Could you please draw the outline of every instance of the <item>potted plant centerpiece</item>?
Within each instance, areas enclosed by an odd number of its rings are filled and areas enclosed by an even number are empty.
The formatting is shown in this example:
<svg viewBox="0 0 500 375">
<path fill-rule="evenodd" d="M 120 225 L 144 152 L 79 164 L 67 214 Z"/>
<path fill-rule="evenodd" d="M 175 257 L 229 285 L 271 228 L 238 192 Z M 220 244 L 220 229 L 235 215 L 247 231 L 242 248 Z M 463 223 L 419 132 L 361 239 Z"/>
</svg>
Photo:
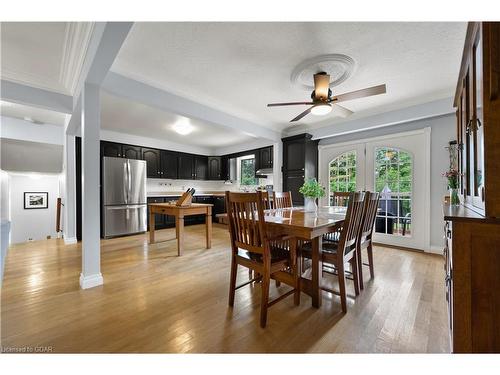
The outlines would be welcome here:
<svg viewBox="0 0 500 375">
<path fill-rule="evenodd" d="M 316 200 L 324 196 L 325 194 L 325 188 L 317 182 L 315 178 L 311 178 L 306 181 L 298 191 L 304 196 L 305 200 L 305 212 L 313 212 L 317 211 L 317 207 Z"/>
</svg>

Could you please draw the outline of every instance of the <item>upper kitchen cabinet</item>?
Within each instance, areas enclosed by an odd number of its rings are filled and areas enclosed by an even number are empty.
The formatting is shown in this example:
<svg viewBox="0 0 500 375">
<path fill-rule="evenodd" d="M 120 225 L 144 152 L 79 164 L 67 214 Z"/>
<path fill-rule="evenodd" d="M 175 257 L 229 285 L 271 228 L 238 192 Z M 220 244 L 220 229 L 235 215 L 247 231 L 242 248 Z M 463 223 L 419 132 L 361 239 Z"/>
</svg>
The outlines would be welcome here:
<svg viewBox="0 0 500 375">
<path fill-rule="evenodd" d="M 470 23 L 468 27 L 459 78 L 455 96 L 455 105 L 457 112 L 458 169 L 461 175 L 460 182 L 460 189 L 464 204 L 474 210 L 489 217 L 500 217 L 500 195 L 497 190 L 500 185 L 500 148 L 498 144 L 500 137 L 499 117 L 500 109 L 500 23 L 482 22 L 484 23 Z"/>
<path fill-rule="evenodd" d="M 141 148 L 142 147 L 123 144 L 122 147 L 122 152 L 121 154 L 123 158 L 142 160 L 142 152 Z"/>
<path fill-rule="evenodd" d="M 222 179 L 221 175 L 222 159 L 221 157 L 215 156 L 209 156 L 208 159 L 208 179 L 211 180 L 218 180 Z"/>
<path fill-rule="evenodd" d="M 310 178 L 317 178 L 318 162 L 318 141 L 312 140 L 312 135 L 308 134 L 302 134 L 300 135 L 283 138 L 283 165 L 282 169 L 283 175 L 283 191 L 291 191 L 294 205 L 303 205 L 303 197 L 298 191 L 304 181 Z"/>
<path fill-rule="evenodd" d="M 142 156 L 141 147 L 118 143 L 105 141 L 100 141 L 101 154 L 102 156 L 113 157 L 119 157 L 124 158 L 141 160 Z"/>
<path fill-rule="evenodd" d="M 194 156 L 189 154 L 179 154 L 178 157 L 178 178 L 181 179 L 194 179 L 195 177 L 194 166 Z"/>
<path fill-rule="evenodd" d="M 230 157 L 226 155 L 221 157 L 221 165 L 220 174 L 221 172 L 220 179 L 223 180 L 230 180 L 230 170 L 229 163 Z"/>
<path fill-rule="evenodd" d="M 122 144 L 112 142 L 104 141 L 100 141 L 101 156 L 106 157 L 122 157 Z"/>
<path fill-rule="evenodd" d="M 257 153 L 256 154 L 256 160 L 257 164 L 256 165 L 256 169 L 268 169 L 273 168 L 273 146 L 263 148 L 259 149 Z"/>
<path fill-rule="evenodd" d="M 162 178 L 161 161 L 161 151 L 157 149 L 142 148 L 142 158 L 146 161 L 147 165 L 147 178 Z"/>
<path fill-rule="evenodd" d="M 169 151 L 161 150 L 161 177 L 164 178 L 174 179 L 178 178 L 178 154 L 174 152 Z"/>
<path fill-rule="evenodd" d="M 205 156 L 195 156 L 194 159 L 195 164 L 194 167 L 194 178 L 198 180 L 204 180 L 208 179 L 208 158 Z"/>
</svg>

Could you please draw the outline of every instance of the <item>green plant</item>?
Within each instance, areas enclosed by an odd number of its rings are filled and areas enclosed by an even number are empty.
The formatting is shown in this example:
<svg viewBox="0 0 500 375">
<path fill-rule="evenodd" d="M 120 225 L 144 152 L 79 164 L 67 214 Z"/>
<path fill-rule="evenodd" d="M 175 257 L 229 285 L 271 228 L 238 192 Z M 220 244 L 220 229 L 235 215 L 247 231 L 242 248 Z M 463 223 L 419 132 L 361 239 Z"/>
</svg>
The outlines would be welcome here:
<svg viewBox="0 0 500 375">
<path fill-rule="evenodd" d="M 325 194 L 325 188 L 317 182 L 315 178 L 311 178 L 306 181 L 299 190 L 300 193 L 309 198 L 320 198 L 324 196 Z"/>
</svg>

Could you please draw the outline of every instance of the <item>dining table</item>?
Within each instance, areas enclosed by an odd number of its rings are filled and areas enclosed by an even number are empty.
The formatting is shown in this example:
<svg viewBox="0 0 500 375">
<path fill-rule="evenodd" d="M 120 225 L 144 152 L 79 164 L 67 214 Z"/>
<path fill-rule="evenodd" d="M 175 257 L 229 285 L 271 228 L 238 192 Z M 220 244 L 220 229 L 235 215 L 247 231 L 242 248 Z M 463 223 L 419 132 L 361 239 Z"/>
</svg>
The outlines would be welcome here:
<svg viewBox="0 0 500 375">
<path fill-rule="evenodd" d="M 315 212 L 308 212 L 302 207 L 297 207 L 265 210 L 264 213 L 267 230 L 271 236 L 275 236 L 286 235 L 289 239 L 291 253 L 296 255 L 298 241 L 310 241 L 312 245 L 312 253 L 311 278 L 305 278 L 301 272 L 300 285 L 301 291 L 311 296 L 313 307 L 320 308 L 322 301 L 321 294 L 323 266 L 322 263 L 322 239 L 325 234 L 337 231 L 343 226 L 347 208 L 342 206 L 325 206 L 317 208 Z"/>
</svg>

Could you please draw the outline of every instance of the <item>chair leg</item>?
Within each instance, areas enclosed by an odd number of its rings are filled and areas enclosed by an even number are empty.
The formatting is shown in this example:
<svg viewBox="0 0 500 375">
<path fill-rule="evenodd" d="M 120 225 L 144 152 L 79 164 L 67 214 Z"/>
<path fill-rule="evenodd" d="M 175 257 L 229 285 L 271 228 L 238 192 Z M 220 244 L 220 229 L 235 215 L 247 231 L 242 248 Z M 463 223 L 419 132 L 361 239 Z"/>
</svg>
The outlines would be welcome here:
<svg viewBox="0 0 500 375">
<path fill-rule="evenodd" d="M 364 288 L 363 272 L 362 267 L 362 251 L 360 247 L 357 247 L 356 250 L 357 265 L 358 265 L 357 270 L 358 274 L 359 286 L 360 290 L 363 290 Z"/>
<path fill-rule="evenodd" d="M 354 250 L 353 258 L 350 260 L 354 284 L 355 294 L 356 296 L 360 294 L 359 277 L 358 267 L 357 250 Z"/>
<path fill-rule="evenodd" d="M 262 328 L 265 328 L 267 321 L 267 314 L 269 298 L 270 275 L 270 264 L 269 267 L 265 267 L 265 268 L 261 284 L 261 305 L 260 324 Z"/>
<path fill-rule="evenodd" d="M 231 262 L 230 284 L 229 297 L 229 306 L 234 306 L 235 290 L 236 286 L 237 272 L 238 265 L 237 265 L 235 257 L 233 255 Z"/>
<path fill-rule="evenodd" d="M 368 257 L 368 261 L 370 270 L 370 275 L 373 280 L 374 276 L 374 269 L 373 254 L 372 243 L 370 242 L 367 248 Z"/>
<path fill-rule="evenodd" d="M 295 292 L 294 293 L 294 304 L 298 306 L 299 304 L 300 306 L 300 292 L 301 294 L 300 285 L 301 267 L 300 262 L 301 260 L 297 259 L 293 269 L 294 283 Z"/>
<path fill-rule="evenodd" d="M 253 270 L 249 268 L 248 271 L 248 278 L 250 281 L 253 277 Z"/>
<path fill-rule="evenodd" d="M 277 280 L 275 280 L 275 284 L 277 288 L 281 286 L 281 282 Z"/>
<path fill-rule="evenodd" d="M 339 261 L 338 268 L 337 266 L 339 284 L 340 294 L 341 303 L 342 307 L 342 310 L 345 314 L 347 311 L 347 304 L 346 287 L 346 283 L 344 265 L 344 261 L 342 257 Z"/>
</svg>

